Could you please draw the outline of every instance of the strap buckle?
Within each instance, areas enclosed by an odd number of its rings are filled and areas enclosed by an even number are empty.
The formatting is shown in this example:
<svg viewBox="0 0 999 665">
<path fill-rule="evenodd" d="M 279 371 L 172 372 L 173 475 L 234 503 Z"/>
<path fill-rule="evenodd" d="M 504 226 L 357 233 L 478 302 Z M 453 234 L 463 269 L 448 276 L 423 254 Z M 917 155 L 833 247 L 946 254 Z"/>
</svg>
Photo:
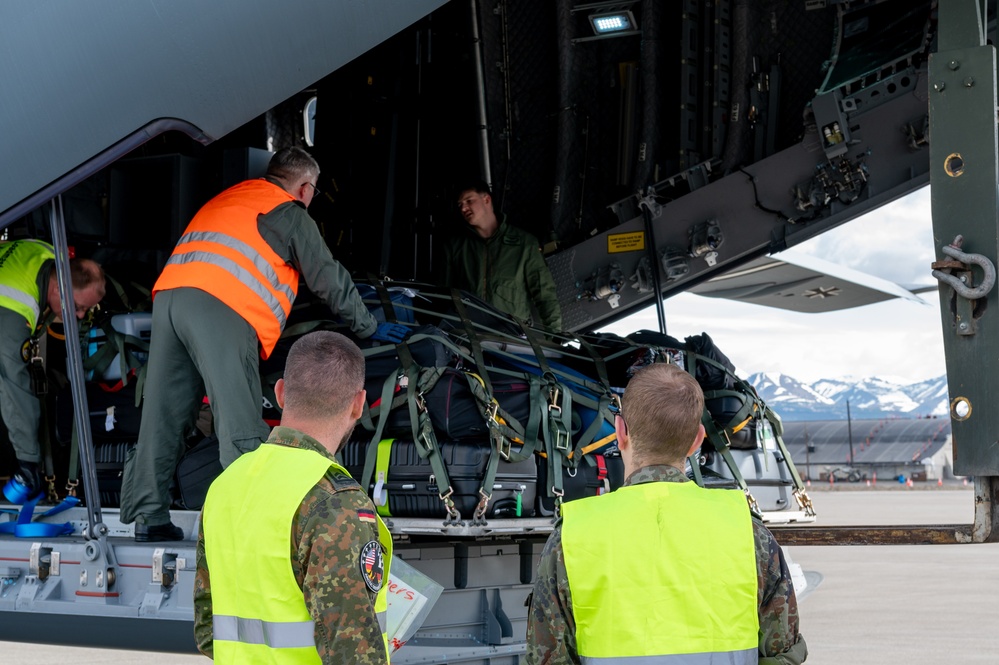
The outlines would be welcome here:
<svg viewBox="0 0 999 665">
<path fill-rule="evenodd" d="M 76 497 L 76 489 L 79 484 L 79 480 L 68 480 L 65 490 L 66 489 L 69 497 Z"/>
<path fill-rule="evenodd" d="M 439 498 L 444 504 L 447 515 L 443 524 L 446 526 L 461 524 L 461 517 L 460 512 L 456 509 L 453 501 L 451 497 L 453 494 L 453 488 L 449 486 L 445 492 L 439 494 Z M 435 478 L 431 476 L 432 482 Z"/>
<path fill-rule="evenodd" d="M 480 500 L 476 507 L 470 525 L 484 525 L 486 522 L 485 517 L 491 497 L 480 488 L 479 490 Z"/>
<path fill-rule="evenodd" d="M 47 500 L 53 503 L 59 503 L 59 498 L 55 486 L 56 475 L 50 476 L 43 476 L 48 486 L 47 489 Z"/>
</svg>

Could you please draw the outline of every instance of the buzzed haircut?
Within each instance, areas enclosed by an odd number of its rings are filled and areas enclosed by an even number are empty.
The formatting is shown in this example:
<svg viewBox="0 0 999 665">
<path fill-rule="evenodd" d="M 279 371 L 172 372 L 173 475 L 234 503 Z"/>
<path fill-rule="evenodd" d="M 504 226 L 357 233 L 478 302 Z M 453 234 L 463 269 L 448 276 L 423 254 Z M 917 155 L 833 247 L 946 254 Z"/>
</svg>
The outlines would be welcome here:
<svg viewBox="0 0 999 665">
<path fill-rule="evenodd" d="M 318 176 L 320 172 L 318 162 L 304 149 L 297 147 L 286 147 L 275 153 L 268 164 L 267 175 L 281 180 L 293 186 L 302 180 L 308 180 Z"/>
<path fill-rule="evenodd" d="M 664 363 L 655 363 L 638 370 L 628 384 L 622 399 L 622 415 L 627 425 L 628 433 L 635 456 L 646 464 L 673 462 L 684 458 L 698 431 L 704 409 L 704 399 L 702 389 L 691 375 L 676 365 Z"/>
<path fill-rule="evenodd" d="M 78 258 L 74 258 L 69 261 L 72 287 L 74 291 L 81 291 L 93 285 L 99 285 L 98 293 L 103 297 L 105 286 L 105 275 L 103 270 L 99 264 L 91 259 Z"/>
<path fill-rule="evenodd" d="M 364 386 L 365 361 L 361 350 L 349 339 L 343 335 L 330 331 L 317 331 L 305 335 L 294 343 L 289 351 L 284 372 L 284 410 L 300 418 L 311 420 L 319 420 L 340 414 L 349 408 L 351 400 Z"/>
<path fill-rule="evenodd" d="M 490 187 L 484 180 L 476 178 L 459 182 L 455 190 L 455 198 L 459 197 L 464 193 L 470 191 L 474 191 L 479 194 L 492 195 Z"/>
</svg>

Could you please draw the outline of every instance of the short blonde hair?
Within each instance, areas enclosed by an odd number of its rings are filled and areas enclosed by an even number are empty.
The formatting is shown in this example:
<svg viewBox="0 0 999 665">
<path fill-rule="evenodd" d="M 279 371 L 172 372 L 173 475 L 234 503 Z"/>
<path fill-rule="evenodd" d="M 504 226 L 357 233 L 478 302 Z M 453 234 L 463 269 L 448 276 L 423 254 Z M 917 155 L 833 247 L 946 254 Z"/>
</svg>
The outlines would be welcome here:
<svg viewBox="0 0 999 665">
<path fill-rule="evenodd" d="M 365 366 L 364 356 L 356 344 L 342 334 L 329 331 L 317 331 L 305 335 L 295 342 L 289 350 L 284 373 L 284 414 L 313 421 L 336 418 L 348 410 L 355 395 L 364 388 Z"/>
<path fill-rule="evenodd" d="M 634 456 L 645 463 L 671 463 L 684 458 L 697 434 L 704 409 L 704 398 L 702 390 L 694 378 L 687 372 L 675 365 L 664 363 L 656 363 L 638 370 L 628 384 L 622 400 L 622 416 L 625 420 Z"/>
</svg>

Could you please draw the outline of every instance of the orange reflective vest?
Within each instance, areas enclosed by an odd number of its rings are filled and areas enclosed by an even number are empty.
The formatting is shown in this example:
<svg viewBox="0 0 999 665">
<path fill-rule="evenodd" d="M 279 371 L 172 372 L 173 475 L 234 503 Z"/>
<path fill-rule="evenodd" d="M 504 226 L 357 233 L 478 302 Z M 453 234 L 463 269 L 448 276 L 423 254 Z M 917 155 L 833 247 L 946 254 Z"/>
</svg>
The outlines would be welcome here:
<svg viewBox="0 0 999 665">
<path fill-rule="evenodd" d="M 278 186 L 262 179 L 242 182 L 222 192 L 202 207 L 185 230 L 154 287 L 153 295 L 160 291 L 184 287 L 197 288 L 216 297 L 245 319 L 256 330 L 264 359 L 269 356 L 281 334 L 297 293 L 299 273 L 273 250 L 260 234 L 258 228 L 258 216 L 271 212 L 278 206 L 295 200 L 293 196 Z"/>
</svg>

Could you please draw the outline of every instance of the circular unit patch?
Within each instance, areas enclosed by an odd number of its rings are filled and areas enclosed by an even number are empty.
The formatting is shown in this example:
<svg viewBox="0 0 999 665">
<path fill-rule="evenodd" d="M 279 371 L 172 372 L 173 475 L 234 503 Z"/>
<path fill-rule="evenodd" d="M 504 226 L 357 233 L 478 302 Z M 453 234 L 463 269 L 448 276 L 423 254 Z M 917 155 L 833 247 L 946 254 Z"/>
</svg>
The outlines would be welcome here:
<svg viewBox="0 0 999 665">
<path fill-rule="evenodd" d="M 377 541 L 370 541 L 362 547 L 360 555 L 359 566 L 366 585 L 371 591 L 377 593 L 382 588 L 384 580 L 384 559 L 381 544 Z"/>
</svg>

